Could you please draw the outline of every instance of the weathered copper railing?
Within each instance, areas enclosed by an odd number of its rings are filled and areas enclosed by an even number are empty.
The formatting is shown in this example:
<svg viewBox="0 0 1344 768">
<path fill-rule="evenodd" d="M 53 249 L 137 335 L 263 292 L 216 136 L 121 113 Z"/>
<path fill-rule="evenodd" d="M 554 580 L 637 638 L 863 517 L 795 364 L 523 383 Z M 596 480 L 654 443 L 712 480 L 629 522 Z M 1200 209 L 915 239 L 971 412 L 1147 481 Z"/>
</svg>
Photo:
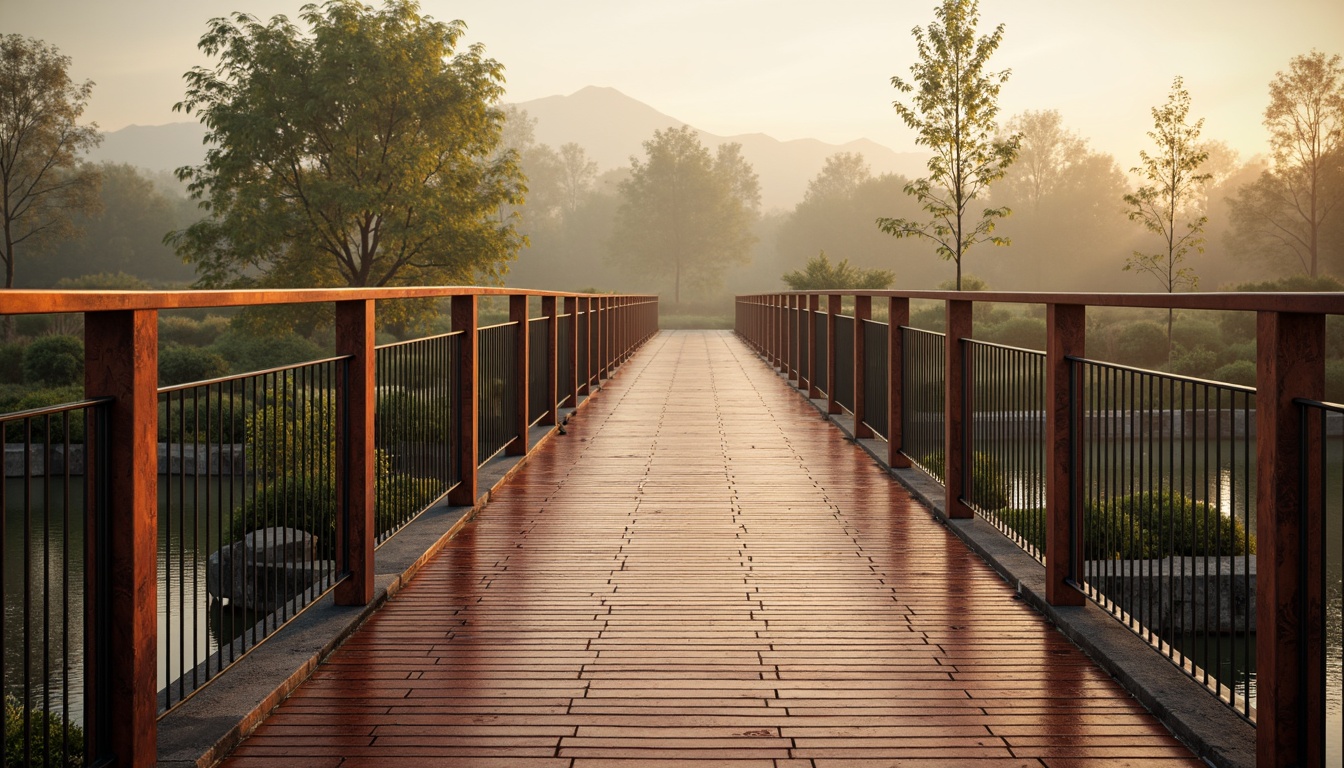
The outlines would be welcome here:
<svg viewBox="0 0 1344 768">
<path fill-rule="evenodd" d="M 1115 307 L 1256 312 L 1257 356 L 1254 430 L 1256 437 L 1256 646 L 1258 694 L 1255 715 L 1258 765 L 1319 765 L 1323 759 L 1325 693 L 1321 548 L 1306 546 L 1320 537 L 1324 508 L 1321 502 L 1323 428 L 1304 426 L 1303 402 L 1324 399 L 1325 316 L 1344 314 L 1344 294 L 1314 293 L 1093 294 L 921 291 L 827 291 L 772 293 L 737 297 L 736 331 L 811 397 L 819 396 L 818 381 L 837 382 L 837 316 L 846 297 L 853 302 L 855 320 L 869 319 L 873 301 L 885 302 L 888 318 L 886 463 L 895 469 L 912 465 L 902 432 L 905 360 L 903 334 L 894 331 L 909 325 L 911 299 L 944 302 L 947 331 L 943 340 L 942 467 L 946 514 L 953 519 L 974 516 L 965 493 L 970 475 L 967 342 L 972 339 L 972 310 L 976 302 L 1045 305 L 1047 334 L 1044 373 L 1046 495 L 1044 550 L 1047 601 L 1053 605 L 1081 605 L 1085 600 L 1079 441 L 1075 437 L 1088 307 Z M 838 393 L 826 387 L 827 411 L 839 414 L 842 402 L 851 401 L 857 438 L 873 435 L 863 419 L 869 390 L 864 385 L 863 335 L 856 334 L 844 356 L 853 363 L 853 392 Z"/>
<path fill-rule="evenodd" d="M 529 426 L 555 424 L 560 407 L 574 407 L 657 330 L 658 306 L 655 296 L 594 295 L 472 287 L 144 292 L 118 291 L 0 291 L 0 315 L 78 313 L 84 316 L 86 394 L 100 404 L 99 455 L 90 459 L 87 482 L 107 504 L 99 527 L 108 535 L 89 546 L 108 562 L 98 564 L 106 582 L 96 585 L 106 599 L 87 599 L 90 655 L 86 654 L 84 706 L 102 710 L 84 713 L 87 764 L 108 760 L 125 766 L 155 764 L 158 717 L 156 571 L 158 503 L 158 311 L 172 309 L 322 303 L 335 304 L 335 353 L 346 365 L 337 389 L 342 417 L 338 429 L 338 505 L 348 517 L 348 526 L 337 526 L 336 552 L 343 553 L 334 600 L 343 605 L 365 605 L 374 595 L 374 547 L 381 537 L 375 519 L 376 471 L 374 418 L 376 403 L 375 303 L 412 299 L 449 298 L 458 363 L 450 370 L 455 428 L 448 451 L 453 463 L 448 503 L 470 507 L 478 502 L 480 408 L 478 302 L 481 297 L 508 297 L 511 383 L 504 451 L 512 456 L 527 453 Z M 529 300 L 539 296 L 544 333 L 528 318 Z M 531 355 L 529 345 L 537 339 L 546 339 L 545 355 Z M 546 396 L 534 399 L 529 390 L 543 380 Z M 544 359 L 545 376 L 531 375 L 528 369 Z"/>
</svg>

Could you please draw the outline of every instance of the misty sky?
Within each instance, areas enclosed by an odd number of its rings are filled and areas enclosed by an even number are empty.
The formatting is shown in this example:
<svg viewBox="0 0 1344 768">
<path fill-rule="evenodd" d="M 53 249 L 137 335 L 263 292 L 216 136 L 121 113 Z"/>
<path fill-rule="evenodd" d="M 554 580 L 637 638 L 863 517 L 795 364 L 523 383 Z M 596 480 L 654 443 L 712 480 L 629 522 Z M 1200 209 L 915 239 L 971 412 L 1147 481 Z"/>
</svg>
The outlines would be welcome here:
<svg viewBox="0 0 1344 768">
<path fill-rule="evenodd" d="M 866 137 L 901 151 L 915 151 L 913 136 L 893 113 L 891 75 L 906 75 L 915 53 L 910 28 L 931 22 L 934 0 L 843 0 L 825 5 L 797 0 L 573 0 L 422 0 L 422 11 L 436 18 L 466 20 L 470 42 L 481 42 L 506 67 L 508 102 L 571 93 L 587 85 L 610 86 L 705 131 L 723 135 L 760 132 L 782 139 L 812 137 L 835 143 Z M 1344 54 L 1344 2 L 1335 0 L 981 0 L 981 29 L 1005 22 L 1005 40 L 991 64 L 1014 71 L 1001 96 L 1002 115 L 1053 107 L 1097 149 L 1112 152 L 1124 168 L 1136 164 L 1151 126 L 1150 108 L 1165 100 L 1173 75 L 1183 75 L 1193 100 L 1192 116 L 1206 118 L 1204 138 L 1225 140 L 1246 157 L 1266 150 L 1262 118 L 1269 80 L 1295 55 L 1314 49 Z M 132 124 L 157 124 L 189 119 L 170 110 L 185 92 L 181 75 L 193 65 L 210 63 L 195 47 L 208 18 L 242 10 L 264 18 L 280 13 L 295 17 L 302 2 L 286 0 L 0 0 L 0 32 L 43 38 L 74 59 L 73 76 L 97 82 L 86 117 L 110 131 Z"/>
</svg>

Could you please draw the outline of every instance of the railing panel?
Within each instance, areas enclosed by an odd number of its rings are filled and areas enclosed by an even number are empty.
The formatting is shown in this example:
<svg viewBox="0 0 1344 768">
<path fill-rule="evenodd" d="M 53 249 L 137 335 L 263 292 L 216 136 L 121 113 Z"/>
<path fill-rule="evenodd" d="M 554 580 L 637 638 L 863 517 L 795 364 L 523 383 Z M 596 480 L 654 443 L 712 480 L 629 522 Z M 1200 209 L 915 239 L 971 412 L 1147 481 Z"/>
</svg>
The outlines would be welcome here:
<svg viewBox="0 0 1344 768">
<path fill-rule="evenodd" d="M 515 342 L 514 323 L 510 322 L 480 329 L 479 400 L 479 445 L 478 464 L 483 465 L 505 448 L 514 437 L 513 426 L 516 422 L 517 384 L 514 359 Z"/>
<path fill-rule="evenodd" d="M 834 396 L 837 403 L 851 413 L 854 411 L 854 347 L 855 319 L 844 315 L 835 315 L 836 327 L 836 348 L 835 352 L 836 368 L 834 387 Z"/>
<path fill-rule="evenodd" d="M 106 564 L 106 557 L 91 557 L 105 534 L 106 506 L 94 469 L 105 449 L 100 439 L 105 403 L 88 401 L 0 416 L 0 482 L 3 486 L 0 526 L 0 580 L 4 602 L 0 620 L 0 686 L 5 708 L 6 765 L 82 765 L 93 762 L 86 736 L 92 729 L 86 718 L 107 709 L 86 703 L 86 671 L 102 665 L 86 665 L 86 658 L 100 649 L 90 646 L 87 621 L 107 619 L 90 615 L 107 600 L 97 592 L 108 587 L 107 573 L 87 571 L 87 562 Z"/>
<path fill-rule="evenodd" d="M 971 434 L 971 483 L 966 495 L 966 503 L 1039 561 L 1045 561 L 1046 454 L 1045 419 L 1046 355 L 1042 352 L 968 340 L 967 361 L 970 371 L 969 379 Z"/>
<path fill-rule="evenodd" d="M 547 361 L 550 340 L 549 333 L 550 318 L 545 317 L 529 319 L 528 364 L 528 423 L 533 426 L 544 417 L 549 409 L 553 393 L 547 391 L 548 379 Z"/>
<path fill-rule="evenodd" d="M 451 373 L 459 364 L 459 332 L 437 336 L 377 347 L 376 354 L 377 397 L 374 416 L 376 481 L 375 490 L 376 541 L 382 542 L 455 486 L 457 470 L 453 452 L 455 380 Z"/>
<path fill-rule="evenodd" d="M 1309 752 L 1323 753 L 1325 766 L 1344 766 L 1344 722 L 1338 715 L 1344 711 L 1344 691 L 1339 683 L 1344 677 L 1344 405 L 1297 399 L 1302 411 L 1302 457 L 1306 465 L 1301 492 L 1301 512 L 1305 530 L 1319 530 L 1319 538 L 1308 546 L 1313 550 L 1302 564 L 1301 577 L 1310 594 L 1319 595 L 1322 636 L 1317 644 L 1309 643 L 1309 674 L 1316 678 L 1308 684 L 1324 692 L 1319 702 L 1307 702 L 1317 710 L 1313 713 L 1323 725 L 1318 744 L 1306 744 Z M 1309 617 L 1313 610 L 1306 608 L 1302 614 Z"/>
<path fill-rule="evenodd" d="M 559 315 L 557 330 L 557 348 L 559 352 L 557 356 L 557 379 L 559 392 L 557 396 L 557 407 L 566 399 L 565 394 L 567 383 L 572 381 L 574 376 L 574 360 L 572 355 L 568 353 L 573 342 L 574 326 L 574 316 L 569 314 Z"/>
<path fill-rule="evenodd" d="M 864 421 L 874 432 L 884 438 L 888 437 L 888 399 L 887 395 L 889 374 L 888 342 L 889 324 L 868 320 L 864 320 L 863 326 L 865 353 L 862 385 L 864 389 L 865 416 Z"/>
<path fill-rule="evenodd" d="M 346 524 L 337 506 L 338 422 L 345 417 L 336 393 L 347 368 L 345 357 L 160 390 L 159 437 L 165 448 L 159 486 L 159 710 L 171 709 L 222 672 L 335 584 L 338 577 L 337 526 Z"/>
<path fill-rule="evenodd" d="M 1072 428 L 1077 440 L 1081 494 L 1081 552 L 1084 593 L 1245 718 L 1253 719 L 1255 696 L 1255 520 L 1254 515 L 1255 393 L 1253 389 L 1084 360 L 1073 360 L 1079 388 Z"/>
<path fill-rule="evenodd" d="M 944 428 L 945 418 L 944 363 L 945 357 L 944 334 L 907 327 L 901 327 L 906 355 L 903 365 L 904 395 L 905 410 L 902 414 L 903 451 L 912 463 L 939 480 L 943 479 Z"/>
<path fill-rule="evenodd" d="M 827 313 L 823 312 L 813 312 L 813 320 L 815 331 L 815 345 L 812 368 L 814 387 L 824 395 L 829 392 L 830 383 L 828 379 L 827 365 L 828 327 Z"/>
</svg>

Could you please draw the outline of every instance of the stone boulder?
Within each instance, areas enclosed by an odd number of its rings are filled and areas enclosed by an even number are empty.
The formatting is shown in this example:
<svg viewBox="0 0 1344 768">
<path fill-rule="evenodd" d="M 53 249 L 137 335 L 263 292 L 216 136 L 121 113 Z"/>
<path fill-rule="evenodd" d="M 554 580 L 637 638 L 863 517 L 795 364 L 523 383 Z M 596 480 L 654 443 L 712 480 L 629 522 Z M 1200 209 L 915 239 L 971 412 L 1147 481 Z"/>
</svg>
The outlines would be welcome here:
<svg viewBox="0 0 1344 768">
<path fill-rule="evenodd" d="M 214 552 L 208 559 L 207 576 L 207 591 L 212 599 L 225 601 L 232 605 L 240 604 L 248 610 L 269 614 L 311 587 L 326 572 L 330 572 L 331 563 L 316 560 L 317 538 L 299 529 L 279 527 L 272 527 L 247 533 L 243 538 Z"/>
</svg>

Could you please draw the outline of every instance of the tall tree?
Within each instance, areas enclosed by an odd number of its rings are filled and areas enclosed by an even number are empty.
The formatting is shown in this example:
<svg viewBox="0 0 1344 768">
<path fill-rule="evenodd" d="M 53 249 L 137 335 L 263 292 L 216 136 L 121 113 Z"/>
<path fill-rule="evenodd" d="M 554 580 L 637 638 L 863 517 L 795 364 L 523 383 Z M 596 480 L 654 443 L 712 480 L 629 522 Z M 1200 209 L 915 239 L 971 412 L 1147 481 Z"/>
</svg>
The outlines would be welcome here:
<svg viewBox="0 0 1344 768">
<path fill-rule="evenodd" d="M 1237 236 L 1249 242 L 1259 241 L 1292 254 L 1309 276 L 1320 275 L 1323 231 L 1331 217 L 1338 216 L 1344 196 L 1344 187 L 1331 183 L 1331 175 L 1344 165 L 1344 69 L 1339 55 L 1329 56 L 1315 50 L 1292 59 L 1288 71 L 1278 72 L 1270 85 L 1270 104 L 1266 107 L 1264 125 L 1269 129 L 1272 152 L 1272 163 L 1256 182 L 1242 190 L 1232 204 L 1233 217 L 1237 220 Z"/>
<path fill-rule="evenodd" d="M 759 203 L 759 186 L 753 168 L 741 157 L 739 144 L 722 145 L 715 158 L 700 142 L 693 128 L 686 126 L 655 131 L 653 138 L 644 142 L 646 159 L 632 158 L 631 177 L 620 184 L 620 201 L 610 255 L 636 271 L 672 282 L 674 303 L 680 304 L 682 281 L 698 289 L 718 285 L 728 265 L 745 263 L 755 239 L 750 229 Z"/>
<path fill-rule="evenodd" d="M 76 85 L 67 74 L 72 60 L 44 42 L 11 33 L 0 38 L 0 215 L 3 219 L 4 239 L 0 255 L 5 267 L 5 289 L 14 287 L 17 249 L 21 246 L 30 248 L 62 239 L 73 234 L 72 215 L 97 209 L 97 170 L 77 164 L 80 154 L 101 142 L 96 124 L 78 125 L 93 88 L 92 80 Z"/>
<path fill-rule="evenodd" d="M 598 167 L 597 163 L 589 159 L 584 149 L 576 143 L 571 142 L 561 145 L 559 152 L 559 190 L 566 215 L 573 215 L 582 203 L 586 194 L 590 192 L 597 177 Z"/>
<path fill-rule="evenodd" d="M 991 35 L 977 37 L 978 0 L 944 0 L 935 11 L 936 21 L 925 30 L 913 28 L 920 61 L 910 67 L 912 83 L 894 76 L 890 82 L 901 93 L 915 93 L 910 106 L 896 100 L 893 105 L 905 124 L 917 132 L 916 142 L 934 151 L 927 165 L 931 176 L 913 181 L 906 188 L 906 193 L 915 196 L 932 219 L 924 222 L 901 218 L 878 218 L 878 228 L 898 238 L 919 237 L 935 241 L 940 258 L 956 263 L 956 285 L 961 285 L 962 262 L 967 250 L 981 241 L 1006 246 L 1009 240 L 993 235 L 996 220 L 1011 213 L 1006 207 L 983 207 L 977 219 L 969 210 L 972 202 L 988 193 L 988 185 L 1002 177 L 1018 153 L 1018 137 L 997 138 L 997 98 L 1011 71 L 987 72 L 987 62 L 1002 40 L 1005 25 L 999 24 Z"/>
<path fill-rule="evenodd" d="M 859 186 L 871 178 L 871 168 L 861 153 L 842 152 L 825 158 L 823 169 L 809 183 L 804 198 L 804 202 L 811 202 L 828 198 L 843 198 L 852 196 Z"/>
<path fill-rule="evenodd" d="M 1004 186 L 1013 185 L 1021 190 L 1014 196 L 1026 200 L 1034 212 L 1040 209 L 1041 201 L 1062 187 L 1068 169 L 1082 162 L 1087 156 L 1087 145 L 1076 133 L 1065 128 L 1060 113 L 1055 110 L 1027 111 L 1014 116 L 1006 123 L 1009 134 L 1019 137 L 1019 153 L 1011 170 L 1003 180 Z"/>
<path fill-rule="evenodd" d="M 203 166 L 178 170 L 196 197 L 205 199 L 211 217 L 173 235 L 179 253 L 196 264 L 202 285 L 355 286 L 461 283 L 498 279 L 522 243 L 511 218 L 499 219 L 500 206 L 521 202 L 522 182 L 515 151 L 498 152 L 504 115 L 497 102 L 503 91 L 502 67 L 477 44 L 462 52 L 454 50 L 466 27 L 461 21 L 439 22 L 421 14 L 414 0 L 388 0 L 379 11 L 352 0 L 332 0 L 321 6 L 305 5 L 300 13 L 306 32 L 279 15 L 265 25 L 246 13 L 212 20 L 198 47 L 220 62 L 212 69 L 197 67 L 186 74 L 188 93 L 177 109 L 197 114 L 209 128 L 210 148 Z"/>
<path fill-rule="evenodd" d="M 1203 230 L 1208 218 L 1197 204 L 1202 200 L 1203 187 L 1213 176 L 1199 171 L 1201 166 L 1210 154 L 1198 141 L 1204 119 L 1189 123 L 1190 95 L 1179 76 L 1173 80 L 1167 104 L 1151 109 L 1155 129 L 1147 134 L 1156 144 L 1156 152 L 1151 155 L 1145 150 L 1140 151 L 1141 165 L 1130 170 L 1146 182 L 1135 192 L 1123 196 L 1129 218 L 1161 238 L 1162 250 L 1154 252 L 1134 251 L 1125 263 L 1124 270 L 1151 274 L 1169 294 L 1183 288 L 1196 289 L 1199 279 L 1192 268 L 1183 266 L 1186 254 L 1192 249 L 1203 252 Z M 1173 312 L 1168 312 L 1168 341 L 1171 346 Z"/>
</svg>

